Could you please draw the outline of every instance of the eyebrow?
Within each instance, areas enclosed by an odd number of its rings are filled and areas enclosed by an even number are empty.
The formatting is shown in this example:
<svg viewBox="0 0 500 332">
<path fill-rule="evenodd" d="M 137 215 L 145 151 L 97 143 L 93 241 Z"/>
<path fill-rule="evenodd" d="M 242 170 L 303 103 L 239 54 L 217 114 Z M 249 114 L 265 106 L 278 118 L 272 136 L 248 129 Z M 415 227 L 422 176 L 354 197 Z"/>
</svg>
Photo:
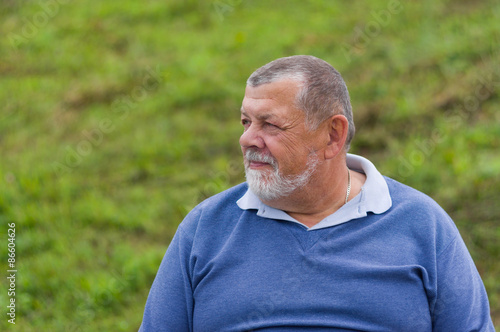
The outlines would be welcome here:
<svg viewBox="0 0 500 332">
<path fill-rule="evenodd" d="M 254 116 L 259 120 L 266 120 L 270 118 L 276 117 L 276 115 L 267 113 L 269 114 L 265 114 Z M 240 112 L 241 110 L 241 114 L 247 117 L 249 117 L 249 116 L 241 106 Z"/>
</svg>

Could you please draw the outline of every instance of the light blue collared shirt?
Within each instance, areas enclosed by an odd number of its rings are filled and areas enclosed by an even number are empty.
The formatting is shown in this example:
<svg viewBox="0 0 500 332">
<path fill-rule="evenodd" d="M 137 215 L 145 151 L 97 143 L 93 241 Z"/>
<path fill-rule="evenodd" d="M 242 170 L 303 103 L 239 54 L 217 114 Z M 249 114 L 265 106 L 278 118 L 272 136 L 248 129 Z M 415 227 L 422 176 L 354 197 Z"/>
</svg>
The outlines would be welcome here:
<svg viewBox="0 0 500 332">
<path fill-rule="evenodd" d="M 262 202 L 250 189 L 237 201 L 237 205 L 243 210 L 254 209 L 258 210 L 257 215 L 264 218 L 291 221 L 299 224 L 305 227 L 310 231 L 329 227 L 337 225 L 366 216 L 368 212 L 372 212 L 376 214 L 380 214 L 385 212 L 392 206 L 392 202 L 387 184 L 383 176 L 369 160 L 360 156 L 351 154 L 347 154 L 347 166 L 352 170 L 366 174 L 366 180 L 359 194 L 335 212 L 324 219 L 312 227 L 308 227 L 289 215 L 284 211 L 270 207 Z"/>
</svg>

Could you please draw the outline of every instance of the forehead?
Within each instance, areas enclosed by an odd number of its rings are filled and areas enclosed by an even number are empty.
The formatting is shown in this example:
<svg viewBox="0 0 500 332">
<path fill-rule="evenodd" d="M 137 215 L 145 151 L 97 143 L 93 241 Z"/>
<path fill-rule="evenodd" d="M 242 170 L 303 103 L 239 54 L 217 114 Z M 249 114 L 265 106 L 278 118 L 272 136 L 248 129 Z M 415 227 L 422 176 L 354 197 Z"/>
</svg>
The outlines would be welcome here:
<svg viewBox="0 0 500 332">
<path fill-rule="evenodd" d="M 297 113 L 304 113 L 295 107 L 296 96 L 299 91 L 300 87 L 297 81 L 287 79 L 260 85 L 255 87 L 247 86 L 245 92 L 245 96 L 242 103 L 242 113 L 260 118 L 277 117 L 275 116 L 284 117 Z"/>
</svg>

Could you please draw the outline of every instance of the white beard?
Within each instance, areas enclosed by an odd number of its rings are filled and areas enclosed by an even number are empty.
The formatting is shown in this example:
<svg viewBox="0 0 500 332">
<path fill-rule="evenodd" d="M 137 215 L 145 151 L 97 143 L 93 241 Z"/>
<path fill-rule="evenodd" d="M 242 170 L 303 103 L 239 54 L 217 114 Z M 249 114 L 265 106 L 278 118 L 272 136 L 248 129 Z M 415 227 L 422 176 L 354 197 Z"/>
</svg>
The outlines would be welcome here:
<svg viewBox="0 0 500 332">
<path fill-rule="evenodd" d="M 317 168 L 320 159 L 313 153 L 309 154 L 305 170 L 301 174 L 295 175 L 284 176 L 280 173 L 276 160 L 271 156 L 265 155 L 261 155 L 257 152 L 251 150 L 247 150 L 246 155 L 245 170 L 247 182 L 253 193 L 263 200 L 272 200 L 290 195 L 293 191 L 306 185 Z M 254 161 L 268 163 L 272 166 L 273 171 L 266 170 L 262 171 L 249 168 L 249 161 Z"/>
</svg>

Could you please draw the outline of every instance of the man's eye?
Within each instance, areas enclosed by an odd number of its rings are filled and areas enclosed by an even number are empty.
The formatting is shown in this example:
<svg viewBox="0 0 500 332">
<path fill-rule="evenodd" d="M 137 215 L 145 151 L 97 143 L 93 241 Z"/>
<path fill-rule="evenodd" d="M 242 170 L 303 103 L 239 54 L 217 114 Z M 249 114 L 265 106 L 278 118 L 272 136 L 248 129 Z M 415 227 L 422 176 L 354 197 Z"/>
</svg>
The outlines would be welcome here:
<svg viewBox="0 0 500 332">
<path fill-rule="evenodd" d="M 277 125 L 270 123 L 266 123 L 266 126 L 273 128 L 280 129 Z"/>
<path fill-rule="evenodd" d="M 247 119 L 242 119 L 241 122 L 243 126 L 246 126 L 250 124 L 250 121 L 246 120 Z"/>
</svg>

